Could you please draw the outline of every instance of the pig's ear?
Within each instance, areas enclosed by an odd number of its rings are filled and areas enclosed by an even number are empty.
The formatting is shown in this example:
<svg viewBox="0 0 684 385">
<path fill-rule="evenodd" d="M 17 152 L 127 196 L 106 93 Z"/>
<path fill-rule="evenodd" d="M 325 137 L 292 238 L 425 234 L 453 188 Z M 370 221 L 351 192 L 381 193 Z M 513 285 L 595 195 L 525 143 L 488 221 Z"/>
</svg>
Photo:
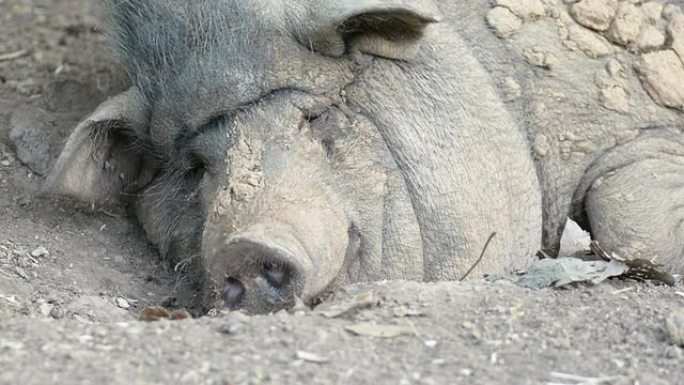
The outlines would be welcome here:
<svg viewBox="0 0 684 385">
<path fill-rule="evenodd" d="M 133 88 L 102 103 L 86 120 L 79 124 L 68 139 L 59 157 L 49 173 L 43 188 L 43 193 L 63 195 L 83 201 L 95 203 L 107 203 L 116 202 L 126 187 L 137 179 L 142 163 L 142 155 L 136 151 L 133 145 L 144 131 L 148 120 L 147 108 L 139 92 Z"/>
<path fill-rule="evenodd" d="M 409 60 L 416 55 L 426 27 L 431 23 L 438 22 L 441 17 L 438 9 L 432 0 L 360 0 L 354 1 L 336 0 L 314 1 L 308 19 L 296 29 L 299 40 L 305 45 L 322 54 L 335 57 L 343 55 L 349 46 L 356 47 L 362 52 L 391 59 Z"/>
</svg>

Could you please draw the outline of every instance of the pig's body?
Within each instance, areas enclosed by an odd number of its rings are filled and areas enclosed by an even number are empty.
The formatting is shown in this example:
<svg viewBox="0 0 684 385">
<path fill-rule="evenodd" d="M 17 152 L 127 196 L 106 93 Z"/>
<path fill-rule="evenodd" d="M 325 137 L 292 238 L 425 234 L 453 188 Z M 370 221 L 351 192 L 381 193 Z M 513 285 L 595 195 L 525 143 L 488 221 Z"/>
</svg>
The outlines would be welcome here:
<svg viewBox="0 0 684 385">
<path fill-rule="evenodd" d="M 683 164 L 681 132 L 668 128 L 634 139 L 662 155 L 661 162 L 641 171 L 635 150 L 611 160 L 605 139 L 590 149 L 580 161 L 567 162 L 557 148 L 535 168 L 530 148 L 540 134 L 556 138 L 570 122 L 595 123 L 599 113 L 579 114 L 563 105 L 549 107 L 565 120 L 558 123 L 531 109 L 543 88 L 555 82 L 537 76 L 513 47 L 506 48 L 489 31 L 484 21 L 486 2 L 371 0 L 352 3 L 340 1 L 180 1 L 110 1 L 111 37 L 121 61 L 135 82 L 132 90 L 109 101 L 75 131 L 47 183 L 55 189 L 78 198 L 102 201 L 132 195 L 135 210 L 150 239 L 172 260 L 202 260 L 206 290 L 205 304 L 267 311 L 291 305 L 297 296 L 310 301 L 331 285 L 362 280 L 393 279 L 439 280 L 461 278 L 475 263 L 490 234 L 497 233 L 471 277 L 524 268 L 542 246 L 542 217 L 547 246 L 556 243 L 558 226 L 570 212 L 572 199 L 583 201 L 585 190 L 590 190 L 587 217 L 595 228 L 594 219 L 615 216 L 614 186 L 581 189 L 618 165 L 615 183 L 626 183 L 618 166 L 632 153 L 630 171 L 642 174 Z M 682 173 L 674 175 L 680 186 L 657 186 L 644 193 L 668 196 L 653 211 L 630 210 L 634 218 L 652 221 L 673 210 L 676 218 L 663 225 L 674 238 L 657 252 L 678 256 L 669 261 L 681 267 L 682 235 Z M 510 76 L 529 88 L 531 94 L 506 107 L 497 85 Z M 596 233 L 614 248 L 630 243 L 635 235 L 619 228 Z M 624 119 L 607 133 L 637 128 L 642 122 L 622 127 Z M 663 110 L 662 119 L 682 118 Z M 606 164 L 591 162 L 608 153 Z M 581 178 L 587 167 L 591 181 Z"/>
</svg>

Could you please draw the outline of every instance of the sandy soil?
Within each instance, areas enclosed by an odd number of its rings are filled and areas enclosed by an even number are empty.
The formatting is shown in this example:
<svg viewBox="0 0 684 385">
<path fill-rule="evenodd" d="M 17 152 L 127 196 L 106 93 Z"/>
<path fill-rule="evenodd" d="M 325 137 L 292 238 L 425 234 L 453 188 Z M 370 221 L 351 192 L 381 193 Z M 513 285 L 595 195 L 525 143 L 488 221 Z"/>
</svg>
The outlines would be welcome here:
<svg viewBox="0 0 684 385">
<path fill-rule="evenodd" d="M 317 308 L 252 317 L 237 312 L 186 320 L 143 323 L 135 319 L 145 306 L 172 303 L 172 297 L 180 297 L 179 307 L 187 300 L 187 286 L 157 256 L 134 221 L 119 211 L 93 212 L 89 207 L 38 196 L 41 178 L 17 161 L 8 139 L 11 113 L 27 103 L 47 112 L 56 131 L 64 130 L 107 96 L 123 88 L 125 81 L 106 58 L 91 1 L 85 0 L 0 0 L 0 55 L 15 53 L 18 57 L 0 61 L 0 384 L 177 384 L 307 384 L 684 384 L 684 350 L 671 343 L 672 334 L 684 333 L 684 325 L 666 327 L 665 320 L 684 307 L 684 290 L 634 282 L 610 282 L 594 287 L 535 291 L 519 288 L 507 282 L 435 283 L 386 282 L 356 285 L 342 291 Z M 63 91 L 73 80 L 84 86 Z"/>
</svg>

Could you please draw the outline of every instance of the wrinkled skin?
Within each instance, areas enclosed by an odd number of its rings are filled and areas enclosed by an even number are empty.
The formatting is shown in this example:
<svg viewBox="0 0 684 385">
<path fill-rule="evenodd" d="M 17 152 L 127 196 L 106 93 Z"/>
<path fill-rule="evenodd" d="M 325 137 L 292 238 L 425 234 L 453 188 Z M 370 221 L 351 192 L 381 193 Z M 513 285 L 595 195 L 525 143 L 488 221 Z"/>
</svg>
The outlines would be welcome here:
<svg viewBox="0 0 684 385">
<path fill-rule="evenodd" d="M 222 0 L 182 1 L 139 0 L 110 2 L 110 33 L 115 51 L 135 84 L 128 92 L 109 100 L 75 130 L 47 181 L 48 190 L 91 202 L 130 202 L 150 239 L 171 262 L 195 265 L 203 283 L 203 307 L 243 308 L 262 313 L 292 306 L 297 297 L 308 303 L 335 286 L 353 281 L 389 279 L 441 280 L 460 279 L 474 265 L 491 233 L 497 234 L 470 277 L 509 272 L 525 267 L 542 246 L 542 219 L 550 214 L 542 205 L 542 189 L 526 138 L 528 134 L 502 101 L 483 60 L 465 39 L 478 34 L 458 24 L 477 7 L 463 9 L 446 1 L 368 0 L 349 5 L 342 1 L 305 2 L 300 0 L 254 1 Z M 590 221 L 612 215 L 613 208 L 602 203 L 603 189 L 592 189 L 587 199 Z M 682 235 L 679 229 L 668 251 L 682 250 Z M 670 145 L 681 152 L 681 141 Z M 599 176 L 607 171 L 594 167 Z"/>
</svg>

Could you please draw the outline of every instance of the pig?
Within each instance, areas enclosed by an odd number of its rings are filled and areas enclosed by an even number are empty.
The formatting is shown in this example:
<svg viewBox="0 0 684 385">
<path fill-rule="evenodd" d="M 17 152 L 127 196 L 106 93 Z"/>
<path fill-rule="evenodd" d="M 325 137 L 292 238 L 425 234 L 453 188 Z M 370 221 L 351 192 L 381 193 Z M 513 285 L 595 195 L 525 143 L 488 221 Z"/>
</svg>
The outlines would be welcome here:
<svg viewBox="0 0 684 385">
<path fill-rule="evenodd" d="M 649 253 L 677 268 L 682 268 L 684 208 L 684 141 L 681 135 L 681 113 L 655 104 L 649 127 L 632 116 L 620 116 L 599 106 L 595 96 L 580 86 L 588 70 L 578 69 L 579 76 L 570 76 L 576 63 L 568 59 L 562 76 L 554 77 L 550 61 L 535 64 L 527 51 L 503 39 L 487 24 L 490 1 L 416 0 L 196 0 L 105 0 L 106 29 L 114 57 L 130 76 L 131 88 L 103 103 L 74 130 L 47 178 L 45 190 L 95 204 L 123 204 L 130 207 L 158 252 L 173 264 L 190 264 L 199 278 L 202 308 L 244 309 L 258 314 L 291 307 L 300 300 L 311 305 L 324 293 L 351 282 L 391 279 L 431 281 L 477 278 L 487 274 L 505 274 L 525 269 L 540 249 L 554 250 L 564 220 L 570 216 L 583 222 L 609 251 L 635 251 L 625 257 Z M 582 142 L 585 150 L 563 148 L 559 138 L 571 128 L 578 129 L 573 142 Z M 589 130 L 596 121 L 609 128 L 613 118 L 615 129 Z M 522 90 L 515 98 L 506 96 L 513 83 Z"/>
</svg>

